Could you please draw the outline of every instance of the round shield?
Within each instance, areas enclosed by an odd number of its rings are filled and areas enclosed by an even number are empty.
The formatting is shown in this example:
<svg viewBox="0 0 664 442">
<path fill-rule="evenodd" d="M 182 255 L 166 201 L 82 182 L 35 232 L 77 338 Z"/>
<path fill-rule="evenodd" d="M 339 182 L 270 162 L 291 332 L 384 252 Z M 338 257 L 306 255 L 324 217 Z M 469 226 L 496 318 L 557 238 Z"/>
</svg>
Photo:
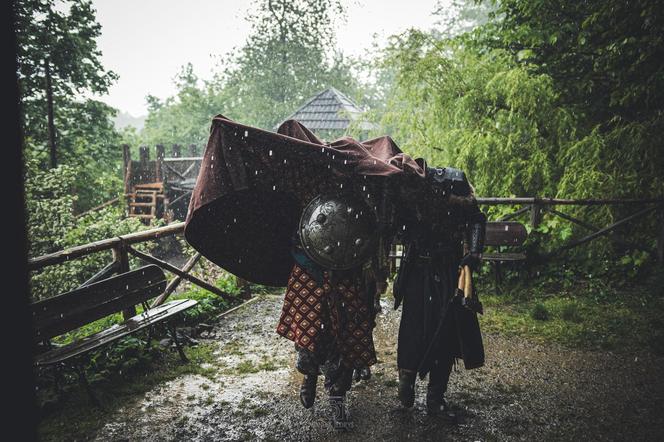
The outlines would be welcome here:
<svg viewBox="0 0 664 442">
<path fill-rule="evenodd" d="M 337 270 L 347 270 L 362 264 L 370 258 L 375 247 L 377 236 L 377 222 L 375 212 L 362 200 L 353 196 L 341 196 L 319 195 L 310 202 L 305 208 L 300 219 L 299 232 L 302 245 L 309 258 L 326 269 Z"/>
</svg>

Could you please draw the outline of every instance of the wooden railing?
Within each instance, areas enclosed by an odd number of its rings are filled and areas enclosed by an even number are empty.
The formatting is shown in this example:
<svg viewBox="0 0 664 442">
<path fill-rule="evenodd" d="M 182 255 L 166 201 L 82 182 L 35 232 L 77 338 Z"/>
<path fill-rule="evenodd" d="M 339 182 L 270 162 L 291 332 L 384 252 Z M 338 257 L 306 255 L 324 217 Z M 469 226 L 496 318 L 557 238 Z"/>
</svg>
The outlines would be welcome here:
<svg viewBox="0 0 664 442">
<path fill-rule="evenodd" d="M 131 245 L 169 236 L 179 235 L 184 232 L 184 222 L 106 239 L 66 249 L 53 253 L 29 259 L 28 264 L 29 271 L 36 271 L 43 268 L 86 256 L 101 251 L 112 250 L 113 261 L 81 285 L 85 286 L 106 278 L 117 273 L 124 273 L 130 271 L 129 260 L 129 255 L 133 255 L 146 262 L 154 264 L 176 275 L 169 283 L 163 293 L 153 301 L 152 307 L 162 304 L 175 289 L 182 279 L 186 280 L 227 300 L 231 300 L 231 295 L 189 273 L 201 256 L 197 253 L 180 269 L 158 258 L 135 249 Z M 131 316 L 133 312 L 127 312 L 126 316 Z"/>
<path fill-rule="evenodd" d="M 501 218 L 500 221 L 512 220 L 525 213 L 529 213 L 529 225 L 534 229 L 538 227 L 545 214 L 555 216 L 582 227 L 592 233 L 581 238 L 573 240 L 548 253 L 543 254 L 539 257 L 545 260 L 562 252 L 586 243 L 613 232 L 619 227 L 642 218 L 652 212 L 656 212 L 660 220 L 660 231 L 657 236 L 657 258 L 660 263 L 664 263 L 664 198 L 624 199 L 564 199 L 531 197 L 509 198 L 490 198 L 477 198 L 479 205 L 523 205 L 525 206 Z M 571 205 L 580 206 L 620 205 L 639 206 L 632 214 L 603 227 L 599 227 L 555 209 L 557 205 L 567 206 Z M 623 239 L 622 243 L 627 244 Z"/>
<path fill-rule="evenodd" d="M 664 198 L 632 199 L 621 200 L 617 199 L 595 199 L 579 200 L 544 198 L 478 198 L 479 205 L 525 205 L 504 217 L 498 221 L 513 219 L 529 212 L 531 227 L 536 228 L 545 214 L 555 216 L 580 226 L 592 232 L 582 238 L 576 239 L 543 256 L 547 258 L 610 233 L 618 227 L 639 219 L 652 212 L 656 212 L 660 218 L 660 231 L 657 238 L 657 256 L 660 263 L 664 262 Z M 70 248 L 53 253 L 29 259 L 28 270 L 34 271 L 101 251 L 112 250 L 114 260 L 82 285 L 87 285 L 107 277 L 115 273 L 123 273 L 129 271 L 129 255 L 133 255 L 144 261 L 155 264 L 164 269 L 177 275 L 168 285 L 165 292 L 154 301 L 153 305 L 159 305 L 165 301 L 182 279 L 186 280 L 224 298 L 230 298 L 228 294 L 216 287 L 188 273 L 200 258 L 199 254 L 195 255 L 180 269 L 160 259 L 135 249 L 131 245 L 169 236 L 182 235 L 185 223 L 181 222 L 166 226 L 101 240 L 87 244 Z M 593 206 L 610 204 L 641 205 L 639 209 L 630 215 L 607 226 L 601 228 L 554 209 L 558 205 L 578 205 Z"/>
</svg>

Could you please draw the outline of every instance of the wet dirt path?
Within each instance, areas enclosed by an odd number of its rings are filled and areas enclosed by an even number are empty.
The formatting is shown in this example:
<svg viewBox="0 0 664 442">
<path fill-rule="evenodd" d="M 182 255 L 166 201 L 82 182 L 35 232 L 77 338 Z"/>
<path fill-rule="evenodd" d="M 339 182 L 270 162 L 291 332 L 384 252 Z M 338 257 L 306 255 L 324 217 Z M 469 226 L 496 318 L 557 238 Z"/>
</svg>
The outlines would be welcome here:
<svg viewBox="0 0 664 442">
<path fill-rule="evenodd" d="M 413 410 L 402 410 L 396 395 L 396 340 L 400 310 L 395 312 L 385 303 L 374 334 L 379 361 L 370 380 L 354 384 L 348 400 L 355 428 L 346 432 L 337 432 L 331 428 L 322 383 L 320 379 L 316 405 L 307 411 L 299 404 L 298 393 L 301 376 L 293 369 L 294 355 L 292 343 L 278 336 L 274 331 L 281 306 L 280 296 L 267 296 L 219 320 L 215 325 L 215 374 L 211 378 L 195 375 L 186 375 L 164 384 L 129 403 L 113 413 L 94 440 L 184 440 L 188 441 L 259 440 L 365 441 L 370 440 L 528 440 L 661 440 L 664 435 L 664 359 L 645 355 L 630 355 L 572 350 L 550 345 L 541 345 L 522 339 L 485 335 L 487 363 L 482 369 L 467 371 L 461 368 L 452 374 L 448 396 L 461 419 L 456 426 L 426 415 L 424 408 L 425 381 L 418 381 L 416 405 Z"/>
</svg>

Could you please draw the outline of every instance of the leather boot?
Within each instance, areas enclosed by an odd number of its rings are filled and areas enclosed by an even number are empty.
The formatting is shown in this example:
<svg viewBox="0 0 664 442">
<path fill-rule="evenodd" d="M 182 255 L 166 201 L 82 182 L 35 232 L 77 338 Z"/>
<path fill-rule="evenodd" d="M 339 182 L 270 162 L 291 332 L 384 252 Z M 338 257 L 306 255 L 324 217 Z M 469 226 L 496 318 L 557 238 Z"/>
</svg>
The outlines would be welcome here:
<svg viewBox="0 0 664 442">
<path fill-rule="evenodd" d="M 447 366 L 435 364 L 429 374 L 429 383 L 428 383 L 426 399 L 427 411 L 429 415 L 442 416 L 451 421 L 456 421 L 456 416 L 450 409 L 450 407 L 444 396 L 447 389 L 447 385 L 449 378 L 449 372 Z"/>
<path fill-rule="evenodd" d="M 353 379 L 355 382 L 359 382 L 361 380 L 369 380 L 371 377 L 371 371 L 369 367 L 365 367 L 363 368 L 355 369 L 353 373 Z"/>
<path fill-rule="evenodd" d="M 331 421 L 332 425 L 335 430 L 349 430 L 353 428 L 353 422 L 347 409 L 345 401 L 345 396 L 329 396 L 328 400 L 331 408 Z"/>
<path fill-rule="evenodd" d="M 304 375 L 300 390 L 300 397 L 302 405 L 307 409 L 312 407 L 315 401 L 316 395 L 316 388 L 318 376 L 316 375 Z"/>
<path fill-rule="evenodd" d="M 414 404 L 415 394 L 415 388 L 416 372 L 414 371 L 399 369 L 399 398 L 403 407 L 407 408 L 411 408 Z"/>
<path fill-rule="evenodd" d="M 426 402 L 427 408 L 428 413 L 432 415 L 437 415 L 442 413 L 448 410 L 449 406 L 444 398 L 444 393 L 441 385 L 432 385 L 432 382 L 430 381 L 427 388 Z"/>
</svg>

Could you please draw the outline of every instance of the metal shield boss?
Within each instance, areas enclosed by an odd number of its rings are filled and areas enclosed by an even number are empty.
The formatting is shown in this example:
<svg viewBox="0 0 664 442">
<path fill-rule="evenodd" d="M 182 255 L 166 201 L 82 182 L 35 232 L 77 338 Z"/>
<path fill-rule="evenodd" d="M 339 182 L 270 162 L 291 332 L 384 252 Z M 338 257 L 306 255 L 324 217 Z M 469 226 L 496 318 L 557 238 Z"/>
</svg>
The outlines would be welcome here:
<svg viewBox="0 0 664 442">
<path fill-rule="evenodd" d="M 300 239 L 305 252 L 310 259 L 324 268 L 334 270 L 347 270 L 362 264 L 370 258 L 376 244 L 377 236 L 377 223 L 375 211 L 370 208 L 363 200 L 354 196 L 348 196 L 318 195 L 305 208 L 301 216 L 299 228 Z"/>
</svg>

